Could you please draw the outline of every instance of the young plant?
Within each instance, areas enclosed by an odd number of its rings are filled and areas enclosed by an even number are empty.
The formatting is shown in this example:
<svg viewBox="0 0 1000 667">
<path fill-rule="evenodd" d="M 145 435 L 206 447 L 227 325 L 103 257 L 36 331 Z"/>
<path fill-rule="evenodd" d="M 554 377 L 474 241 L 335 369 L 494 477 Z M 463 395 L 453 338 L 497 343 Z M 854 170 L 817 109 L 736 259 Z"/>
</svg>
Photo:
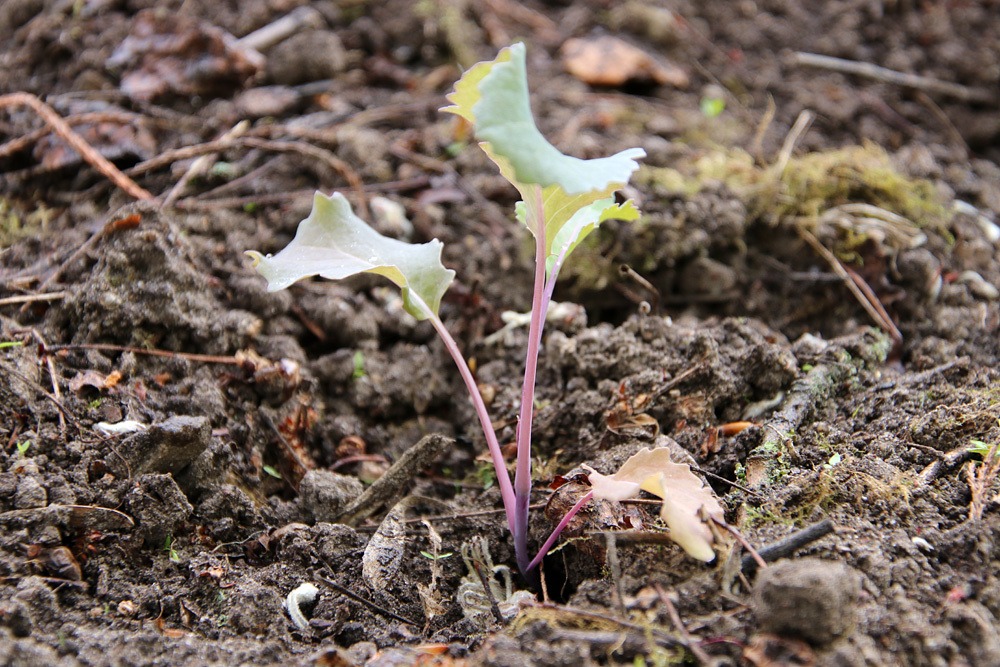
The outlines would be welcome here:
<svg viewBox="0 0 1000 667">
<path fill-rule="evenodd" d="M 401 288 L 404 307 L 413 317 L 431 322 L 457 366 L 472 400 L 489 449 L 514 544 L 518 568 L 525 574 L 537 565 L 570 520 L 591 497 L 588 493 L 571 509 L 533 559 L 528 553 L 528 509 L 531 487 L 531 438 L 536 372 L 546 314 L 561 266 L 581 241 L 607 219 L 634 220 L 640 215 L 631 200 L 618 205 L 612 195 L 626 185 L 644 151 L 635 147 L 605 158 L 585 160 L 564 155 L 542 136 L 531 115 L 523 43 L 503 49 L 494 60 L 477 64 L 463 75 L 448 98 L 452 105 L 442 110 L 459 116 L 470 123 L 481 148 L 522 196 L 514 214 L 535 238 L 535 275 L 516 446 L 515 479 L 510 478 L 489 414 L 463 355 L 438 315 L 440 303 L 455 274 L 440 263 L 442 244 L 437 240 L 416 246 L 381 236 L 354 214 L 344 195 L 316 193 L 311 215 L 301 223 L 293 241 L 274 257 L 250 251 L 257 269 L 268 281 L 269 291 L 279 290 L 312 275 L 337 280 L 362 272 L 376 273 L 389 279 Z"/>
</svg>

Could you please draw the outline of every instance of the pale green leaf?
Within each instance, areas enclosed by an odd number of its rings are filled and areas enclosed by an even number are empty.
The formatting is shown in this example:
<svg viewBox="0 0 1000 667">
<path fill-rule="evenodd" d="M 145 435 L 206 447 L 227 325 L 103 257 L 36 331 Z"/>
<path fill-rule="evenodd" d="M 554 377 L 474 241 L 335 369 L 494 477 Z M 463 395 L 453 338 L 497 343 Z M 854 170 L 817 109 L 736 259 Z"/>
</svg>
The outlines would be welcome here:
<svg viewBox="0 0 1000 667">
<path fill-rule="evenodd" d="M 497 165 L 502 175 L 518 189 L 523 200 L 517 207 L 517 217 L 539 238 L 538 218 L 545 219 L 544 235 L 549 268 L 565 247 L 566 255 L 602 221 L 615 217 L 634 219 L 638 213 L 632 204 L 616 207 L 608 201 L 614 192 L 624 186 L 637 166 L 636 159 L 646 155 L 641 148 L 628 149 L 610 157 L 586 160 L 564 155 L 544 138 L 536 126 L 531 114 L 523 43 L 502 49 L 494 61 L 479 63 L 467 71 L 448 98 L 453 104 L 443 110 L 463 117 L 471 123 L 482 148 Z M 583 209 L 589 209 L 579 218 L 575 217 Z M 606 202 L 597 209 L 596 202 Z"/>
<path fill-rule="evenodd" d="M 445 268 L 440 260 L 442 244 L 436 240 L 423 244 L 409 244 L 380 235 L 354 213 L 345 197 L 339 193 L 328 196 L 316 192 L 312 212 L 299 226 L 293 241 L 276 255 L 265 257 L 258 252 L 248 251 L 258 272 L 267 279 L 269 292 L 280 290 L 306 277 L 317 276 L 335 280 L 366 272 L 384 276 L 401 288 L 405 310 L 421 321 L 438 313 L 441 299 L 454 277 L 454 272 Z"/>
<path fill-rule="evenodd" d="M 489 144 L 488 152 L 493 156 L 502 157 L 510 163 L 514 177 L 511 181 L 545 187 L 556 184 L 570 195 L 605 189 L 615 183 L 619 187 L 627 183 L 631 174 L 638 166 L 635 160 L 646 155 L 641 148 L 628 149 L 609 157 L 587 160 L 564 155 L 546 140 L 536 126 L 531 113 L 526 70 L 524 44 L 518 43 L 501 50 L 493 61 L 480 63 L 470 68 L 456 85 L 455 90 L 448 98 L 453 104 L 443 110 L 461 116 L 473 124 L 477 139 Z"/>
<path fill-rule="evenodd" d="M 631 199 L 620 205 L 616 204 L 612 198 L 605 198 L 597 201 L 580 209 L 555 231 L 548 249 L 547 271 L 551 271 L 554 263 L 560 255 L 568 256 L 579 243 L 602 223 L 607 220 L 612 219 L 631 221 L 637 220 L 640 214 Z"/>
</svg>

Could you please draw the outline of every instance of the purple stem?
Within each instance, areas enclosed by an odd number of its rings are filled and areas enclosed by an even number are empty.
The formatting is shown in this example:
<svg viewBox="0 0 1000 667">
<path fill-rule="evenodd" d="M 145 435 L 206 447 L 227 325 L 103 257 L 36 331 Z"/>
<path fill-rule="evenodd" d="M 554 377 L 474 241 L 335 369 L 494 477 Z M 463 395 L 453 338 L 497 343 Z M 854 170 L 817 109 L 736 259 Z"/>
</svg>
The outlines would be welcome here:
<svg viewBox="0 0 1000 667">
<path fill-rule="evenodd" d="M 546 271 L 545 267 L 547 258 L 545 221 L 541 186 L 536 186 L 532 200 L 535 223 L 536 260 L 534 287 L 519 419 L 517 427 L 517 458 L 514 480 L 515 507 L 513 529 L 517 564 L 522 573 L 527 573 L 529 566 L 527 546 L 528 528 L 528 510 L 531 488 L 531 434 L 537 365 L 547 306 L 544 301 Z"/>
<path fill-rule="evenodd" d="M 514 511 L 516 499 L 500 446 L 486 407 L 471 371 L 457 344 L 445 327 L 440 318 L 427 307 L 428 318 L 442 340 L 448 352 L 455 362 L 470 395 L 488 446 L 497 477 L 498 485 L 506 512 L 509 529 L 515 536 L 517 526 Z M 422 301 L 412 290 L 410 299 Z"/>
<path fill-rule="evenodd" d="M 529 571 L 536 567 L 554 545 L 561 533 L 569 523 L 583 507 L 583 506 L 593 498 L 593 491 L 591 490 L 581 497 L 577 502 L 566 514 L 560 521 L 542 546 L 533 560 L 528 564 L 527 569 Z"/>
</svg>

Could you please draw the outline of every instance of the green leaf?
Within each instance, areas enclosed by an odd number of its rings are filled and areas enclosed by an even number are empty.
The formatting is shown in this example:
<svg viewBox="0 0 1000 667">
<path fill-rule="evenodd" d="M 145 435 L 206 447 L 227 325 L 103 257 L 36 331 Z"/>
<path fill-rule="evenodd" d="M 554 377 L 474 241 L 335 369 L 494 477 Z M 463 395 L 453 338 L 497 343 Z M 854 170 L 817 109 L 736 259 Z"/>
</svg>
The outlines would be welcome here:
<svg viewBox="0 0 1000 667">
<path fill-rule="evenodd" d="M 990 451 L 993 450 L 996 455 L 1000 456 L 1000 447 L 994 450 L 994 445 L 978 439 L 972 439 L 968 448 L 967 451 L 975 455 L 978 455 L 985 460 L 990 455 Z"/>
<path fill-rule="evenodd" d="M 442 110 L 461 116 L 472 124 L 481 147 L 498 166 L 502 175 L 518 189 L 523 200 L 517 210 L 518 217 L 535 236 L 539 236 L 539 209 L 545 222 L 546 255 L 551 258 L 558 255 L 567 241 L 572 241 L 569 250 L 601 222 L 627 210 L 632 219 L 638 214 L 634 206 L 618 208 L 610 201 L 588 213 L 586 220 L 573 219 L 580 210 L 610 198 L 613 193 L 624 186 L 638 166 L 635 160 L 646 155 L 641 148 L 628 149 L 609 157 L 587 160 L 565 155 L 546 140 L 535 124 L 531 113 L 525 61 L 525 46 L 519 43 L 503 49 L 493 61 L 478 63 L 463 75 L 448 98 L 452 105 Z M 572 221 L 576 231 L 568 233 L 562 231 Z"/>
<path fill-rule="evenodd" d="M 559 185 L 567 194 L 577 194 L 604 189 L 610 184 L 624 185 L 638 166 L 634 159 L 646 156 L 641 148 L 628 149 L 610 157 L 586 160 L 564 155 L 544 138 L 536 126 L 531 113 L 526 70 L 524 44 L 518 43 L 501 50 L 493 61 L 479 63 L 468 70 L 456 85 L 455 91 L 447 97 L 454 104 L 442 110 L 461 116 L 473 124 L 477 138 L 490 144 L 489 153 L 508 160 L 518 183 L 543 185 Z"/>
<path fill-rule="evenodd" d="M 590 205 L 580 209 L 563 224 L 553 236 L 547 260 L 547 271 L 551 272 L 554 263 L 561 253 L 568 256 L 577 245 L 603 222 L 609 219 L 633 221 L 639 218 L 639 212 L 631 199 L 620 205 L 616 204 L 612 198 L 605 198 L 597 201 Z"/>
<path fill-rule="evenodd" d="M 700 104 L 700 109 L 704 116 L 711 119 L 719 116 L 725 110 L 725 100 L 721 98 L 706 97 L 701 99 Z"/>
<path fill-rule="evenodd" d="M 440 260 L 442 244 L 436 240 L 423 244 L 410 244 L 380 235 L 365 222 L 354 214 L 347 199 L 339 193 L 328 196 L 316 192 L 312 212 L 299 226 L 293 241 L 276 255 L 265 257 L 256 251 L 248 251 L 258 272 L 267 279 L 269 291 L 278 291 L 306 277 L 317 276 L 335 280 L 366 272 L 384 276 L 401 288 L 404 308 L 419 321 L 436 315 L 443 295 L 454 278 L 454 271 L 445 268 Z"/>
<path fill-rule="evenodd" d="M 353 356 L 353 363 L 354 369 L 352 375 L 352 379 L 357 380 L 366 376 L 365 360 L 364 353 L 360 350 L 356 350 Z"/>
</svg>

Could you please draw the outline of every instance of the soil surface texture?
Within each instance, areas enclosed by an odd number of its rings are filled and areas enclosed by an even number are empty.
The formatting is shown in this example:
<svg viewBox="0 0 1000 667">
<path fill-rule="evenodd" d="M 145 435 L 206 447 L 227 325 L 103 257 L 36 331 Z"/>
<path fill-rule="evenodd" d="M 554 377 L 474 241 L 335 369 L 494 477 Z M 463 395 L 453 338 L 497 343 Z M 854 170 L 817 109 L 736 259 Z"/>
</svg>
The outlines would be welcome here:
<svg viewBox="0 0 1000 667">
<path fill-rule="evenodd" d="M 1000 52 L 1000 2 L 877 1 L 333 0 L 4 0 L 0 9 L 0 665 L 539 665 L 1000 665 Z M 665 447 L 709 486 L 724 511 L 711 564 L 693 559 L 669 539 L 656 497 L 588 503 L 530 581 L 519 576 L 492 466 L 461 378 L 431 326 L 406 314 L 397 289 L 378 276 L 305 281 L 271 294 L 244 251 L 277 252 L 290 241 L 317 191 L 340 191 L 383 234 L 415 243 L 441 239 L 444 263 L 458 274 L 440 313 L 471 365 L 502 444 L 514 443 L 526 344 L 533 264 L 530 235 L 513 217 L 516 195 L 453 116 L 438 112 L 460 72 L 517 40 L 526 43 L 533 112 L 545 137 L 567 154 L 591 159 L 638 145 L 648 153 L 625 192 L 643 211 L 638 222 L 608 221 L 577 249 L 563 272 L 543 340 L 535 403 L 531 543 L 537 550 L 564 512 L 588 490 L 588 467 L 608 475 L 642 447 Z"/>
</svg>

